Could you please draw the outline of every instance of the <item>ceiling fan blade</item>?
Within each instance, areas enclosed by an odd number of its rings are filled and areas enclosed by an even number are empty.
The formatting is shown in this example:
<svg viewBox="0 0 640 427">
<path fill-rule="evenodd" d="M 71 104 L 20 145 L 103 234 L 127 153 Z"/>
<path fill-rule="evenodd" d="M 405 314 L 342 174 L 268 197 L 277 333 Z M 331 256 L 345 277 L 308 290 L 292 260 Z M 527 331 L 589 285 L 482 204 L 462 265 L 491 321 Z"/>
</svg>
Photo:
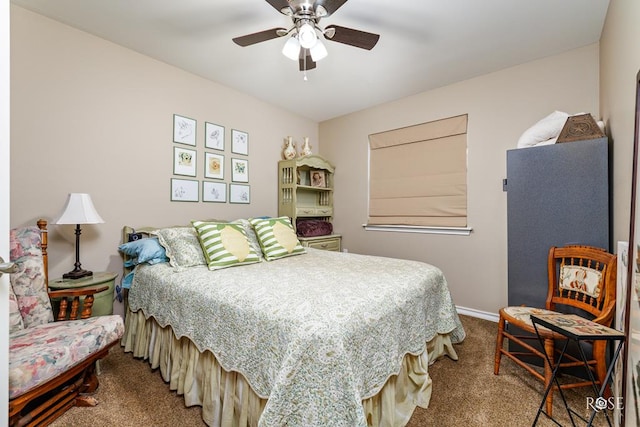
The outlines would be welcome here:
<svg viewBox="0 0 640 427">
<path fill-rule="evenodd" d="M 281 35 L 277 33 L 283 31 L 286 33 L 287 30 L 283 28 L 273 28 L 271 29 L 234 38 L 232 40 L 237 44 L 244 47 L 261 42 L 280 37 Z"/>
<path fill-rule="evenodd" d="M 327 14 L 326 16 L 328 16 L 332 14 L 344 4 L 345 4 L 347 0 L 316 0 L 315 5 L 315 7 L 321 6 L 326 10 Z"/>
<path fill-rule="evenodd" d="M 376 45 L 380 37 L 379 35 L 336 25 L 330 25 L 325 28 L 325 39 L 365 49 L 370 50 Z M 326 32 L 330 33 L 336 31 L 331 38 Z"/>
<path fill-rule="evenodd" d="M 282 10 L 289 7 L 290 6 L 288 1 L 286 0 L 266 0 L 267 2 L 279 12 L 282 13 Z"/>
<path fill-rule="evenodd" d="M 316 63 L 312 58 L 310 54 L 309 49 L 305 49 L 301 48 L 300 50 L 299 63 L 299 70 L 302 71 L 314 69 L 316 68 Z"/>
</svg>

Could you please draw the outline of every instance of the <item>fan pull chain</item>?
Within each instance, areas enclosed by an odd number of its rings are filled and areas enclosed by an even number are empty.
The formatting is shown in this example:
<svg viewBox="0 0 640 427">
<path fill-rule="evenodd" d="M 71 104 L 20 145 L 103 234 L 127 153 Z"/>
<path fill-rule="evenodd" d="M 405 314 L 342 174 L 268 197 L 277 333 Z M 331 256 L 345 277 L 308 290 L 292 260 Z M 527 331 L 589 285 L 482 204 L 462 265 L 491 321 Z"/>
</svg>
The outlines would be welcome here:
<svg viewBox="0 0 640 427">
<path fill-rule="evenodd" d="M 303 61 L 304 65 L 303 78 L 304 81 L 308 81 L 307 76 L 307 72 L 306 74 L 307 68 L 307 54 L 306 50 L 304 53 L 304 57 Z"/>
</svg>

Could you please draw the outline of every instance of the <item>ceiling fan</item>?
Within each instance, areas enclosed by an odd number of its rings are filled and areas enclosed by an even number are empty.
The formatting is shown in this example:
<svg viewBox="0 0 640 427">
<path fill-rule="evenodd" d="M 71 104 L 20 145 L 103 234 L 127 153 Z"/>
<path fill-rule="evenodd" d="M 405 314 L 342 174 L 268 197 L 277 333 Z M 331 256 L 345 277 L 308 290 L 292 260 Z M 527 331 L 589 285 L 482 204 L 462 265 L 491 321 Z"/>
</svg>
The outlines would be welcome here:
<svg viewBox="0 0 640 427">
<path fill-rule="evenodd" d="M 279 37 L 289 36 L 282 50 L 283 54 L 293 60 L 298 60 L 300 72 L 316 68 L 316 62 L 327 56 L 327 51 L 319 36 L 320 33 L 327 40 L 341 43 L 369 50 L 375 46 L 379 39 L 380 35 L 336 25 L 329 25 L 323 29 L 319 25 L 320 19 L 331 15 L 348 0 L 265 0 L 273 7 L 281 13 L 291 18 L 293 23 L 292 28 L 274 28 L 238 37 L 231 39 L 237 44 L 244 47 Z"/>
</svg>

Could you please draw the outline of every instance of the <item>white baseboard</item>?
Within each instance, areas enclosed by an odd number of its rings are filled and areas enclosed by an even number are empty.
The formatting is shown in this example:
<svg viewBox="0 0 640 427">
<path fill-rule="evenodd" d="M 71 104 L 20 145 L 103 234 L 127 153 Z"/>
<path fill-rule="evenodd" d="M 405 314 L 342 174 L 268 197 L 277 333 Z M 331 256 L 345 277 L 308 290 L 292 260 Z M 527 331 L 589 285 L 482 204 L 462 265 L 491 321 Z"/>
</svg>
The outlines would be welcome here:
<svg viewBox="0 0 640 427">
<path fill-rule="evenodd" d="M 495 313 L 486 312 L 474 309 L 459 306 L 455 306 L 459 314 L 466 315 L 472 317 L 480 318 L 485 320 L 492 321 L 497 323 L 499 320 L 499 314 Z"/>
</svg>

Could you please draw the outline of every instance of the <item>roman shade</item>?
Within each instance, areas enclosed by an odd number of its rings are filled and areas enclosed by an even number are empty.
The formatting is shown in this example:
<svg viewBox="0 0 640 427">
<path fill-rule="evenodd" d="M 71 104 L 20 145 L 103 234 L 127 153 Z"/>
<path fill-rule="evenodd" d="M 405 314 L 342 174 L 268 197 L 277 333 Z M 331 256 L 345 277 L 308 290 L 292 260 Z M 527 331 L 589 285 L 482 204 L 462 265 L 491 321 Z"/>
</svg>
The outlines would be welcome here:
<svg viewBox="0 0 640 427">
<path fill-rule="evenodd" d="M 369 181 L 369 212 L 368 225 L 399 225 L 445 227 L 467 227 L 467 190 L 466 179 L 467 121 L 468 115 L 457 116 L 375 134 L 369 135 L 370 154 Z"/>
</svg>

